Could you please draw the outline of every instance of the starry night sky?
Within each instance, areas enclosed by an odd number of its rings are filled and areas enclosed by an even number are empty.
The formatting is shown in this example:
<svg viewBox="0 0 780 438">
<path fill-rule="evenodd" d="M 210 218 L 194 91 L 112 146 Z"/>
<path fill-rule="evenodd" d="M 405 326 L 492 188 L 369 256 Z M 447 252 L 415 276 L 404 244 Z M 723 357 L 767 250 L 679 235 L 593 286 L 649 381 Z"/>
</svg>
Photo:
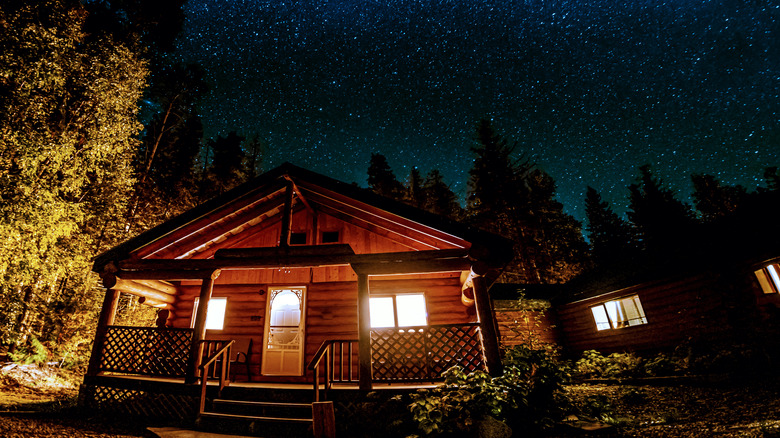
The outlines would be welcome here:
<svg viewBox="0 0 780 438">
<path fill-rule="evenodd" d="M 438 168 L 456 193 L 465 197 L 477 121 L 490 118 L 500 134 L 518 143 L 516 152 L 526 154 L 558 181 L 558 197 L 577 218 L 584 219 L 584 189 L 590 184 L 622 212 L 639 165 L 650 163 L 658 176 L 685 195 L 691 192 L 690 173 L 711 173 L 728 184 L 739 183 L 753 190 L 761 181 L 763 167 L 780 164 L 780 0 L 663 1 L 569 0 L 188 0 L 185 28 L 176 57 L 202 65 L 213 88 L 201 106 L 207 138 L 234 130 L 246 136 L 257 135 L 268 143 L 265 171 L 285 161 L 364 187 L 371 152 L 384 153 L 399 180 L 404 181 L 413 165 L 423 172 Z"/>
</svg>

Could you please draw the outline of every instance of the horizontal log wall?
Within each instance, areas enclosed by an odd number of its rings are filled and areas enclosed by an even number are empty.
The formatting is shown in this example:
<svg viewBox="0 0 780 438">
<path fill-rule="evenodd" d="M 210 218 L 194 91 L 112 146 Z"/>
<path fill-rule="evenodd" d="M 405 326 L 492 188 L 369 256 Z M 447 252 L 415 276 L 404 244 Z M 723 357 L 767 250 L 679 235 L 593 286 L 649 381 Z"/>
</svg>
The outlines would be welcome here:
<svg viewBox="0 0 780 438">
<path fill-rule="evenodd" d="M 252 337 L 251 371 L 256 380 L 304 382 L 312 379 L 309 371 L 305 377 L 260 377 L 260 371 L 267 296 L 269 288 L 276 286 L 306 286 L 305 355 L 304 365 L 308 364 L 324 341 L 335 339 L 357 339 L 357 282 L 312 282 L 307 268 L 299 268 L 308 275 L 301 274 L 294 269 L 287 270 L 287 280 L 276 283 L 252 282 L 264 278 L 259 272 L 267 270 L 224 271 L 214 286 L 213 298 L 226 297 L 228 301 L 224 329 L 220 331 L 207 331 L 207 338 Z M 370 280 L 371 294 L 425 292 L 428 309 L 429 324 L 458 324 L 476 321 L 472 308 L 465 307 L 460 300 L 461 286 L 458 273 L 444 273 L 400 277 L 387 276 Z M 175 327 L 189 327 L 193 312 L 194 299 L 199 296 L 200 282 L 186 282 L 180 286 L 179 300 L 175 304 Z M 353 373 L 357 373 L 357 348 L 353 354 Z M 239 367 L 235 372 L 244 373 L 244 367 Z M 245 378 L 239 374 L 239 380 Z"/>
<path fill-rule="evenodd" d="M 500 334 L 501 344 L 505 347 L 512 347 L 525 344 L 533 348 L 544 345 L 554 345 L 558 343 L 559 339 L 554 319 L 549 310 L 522 310 L 507 308 L 495 308 L 495 315 Z"/>
<path fill-rule="evenodd" d="M 727 314 L 728 302 L 724 298 L 716 278 L 710 275 L 700 275 L 691 277 L 673 279 L 636 286 L 578 302 L 559 306 L 556 313 L 561 331 L 563 344 L 569 353 L 576 354 L 589 349 L 593 349 L 603 352 L 656 350 L 675 346 L 689 338 L 698 338 L 727 330 L 731 325 Z M 590 308 L 596 304 L 638 294 L 647 320 L 647 324 L 619 329 L 613 329 L 598 331 Z"/>
</svg>

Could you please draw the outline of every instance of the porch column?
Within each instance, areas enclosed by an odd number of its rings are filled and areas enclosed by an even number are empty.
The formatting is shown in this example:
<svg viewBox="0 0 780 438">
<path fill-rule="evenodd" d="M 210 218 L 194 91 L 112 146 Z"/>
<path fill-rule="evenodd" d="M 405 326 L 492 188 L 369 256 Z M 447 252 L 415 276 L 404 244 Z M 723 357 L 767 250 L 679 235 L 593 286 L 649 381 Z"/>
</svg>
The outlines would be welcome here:
<svg viewBox="0 0 780 438">
<path fill-rule="evenodd" d="M 107 289 L 104 299 L 99 317 L 91 354 L 88 366 L 87 376 L 95 376 L 99 371 L 100 364 L 102 357 L 102 352 L 105 341 L 108 326 L 113 325 L 120 295 L 119 291 L 112 289 Z"/>
<path fill-rule="evenodd" d="M 485 279 L 482 273 L 475 272 L 475 267 L 472 267 L 472 271 L 471 276 L 472 280 L 477 314 L 481 332 L 482 345 L 486 360 L 487 368 L 490 375 L 497 376 L 503 374 L 503 367 L 500 358 L 497 331 L 494 317 Z"/>
<path fill-rule="evenodd" d="M 199 301 L 194 326 L 193 335 L 190 348 L 190 355 L 188 359 L 185 379 L 185 383 L 196 383 L 198 380 L 198 369 L 201 364 L 202 360 L 204 346 L 201 341 L 205 339 L 206 329 L 206 318 L 209 302 L 212 295 L 214 282 L 220 274 L 221 270 L 216 270 L 208 277 L 203 279 L 199 297 Z"/>
<path fill-rule="evenodd" d="M 360 273 L 358 276 L 358 337 L 359 343 L 358 347 L 359 359 L 359 386 L 361 391 L 372 391 L 371 341 L 369 290 L 368 275 Z"/>
</svg>

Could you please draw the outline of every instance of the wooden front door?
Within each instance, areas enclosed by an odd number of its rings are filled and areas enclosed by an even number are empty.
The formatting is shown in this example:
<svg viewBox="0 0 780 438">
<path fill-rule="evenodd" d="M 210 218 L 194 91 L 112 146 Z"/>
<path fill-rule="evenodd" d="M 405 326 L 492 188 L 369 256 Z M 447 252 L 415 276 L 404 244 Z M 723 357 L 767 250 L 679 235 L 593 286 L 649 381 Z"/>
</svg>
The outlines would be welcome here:
<svg viewBox="0 0 780 438">
<path fill-rule="evenodd" d="M 262 375 L 274 375 L 299 376 L 303 374 L 304 345 L 304 331 L 305 327 L 303 315 L 305 315 L 305 287 L 278 287 L 269 289 L 269 295 L 267 303 L 262 368 Z"/>
</svg>

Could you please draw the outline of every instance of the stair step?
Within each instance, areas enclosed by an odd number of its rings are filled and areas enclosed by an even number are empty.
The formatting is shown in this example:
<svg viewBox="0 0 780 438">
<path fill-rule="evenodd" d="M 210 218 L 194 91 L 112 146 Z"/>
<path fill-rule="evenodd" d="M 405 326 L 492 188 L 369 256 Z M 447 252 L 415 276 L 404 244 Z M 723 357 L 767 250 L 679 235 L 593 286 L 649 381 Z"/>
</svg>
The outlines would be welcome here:
<svg viewBox="0 0 780 438">
<path fill-rule="evenodd" d="M 256 416 L 232 414 L 209 412 L 204 412 L 199 415 L 202 417 L 220 419 L 230 419 L 252 421 L 263 421 L 272 422 L 289 423 L 306 424 L 314 422 L 311 418 L 280 417 L 272 417 Z"/>
<path fill-rule="evenodd" d="M 292 408 L 303 408 L 312 409 L 312 403 L 282 403 L 272 402 L 250 401 L 227 399 L 216 399 L 212 401 L 215 404 L 219 404 L 252 407 L 269 407 Z"/>
</svg>

